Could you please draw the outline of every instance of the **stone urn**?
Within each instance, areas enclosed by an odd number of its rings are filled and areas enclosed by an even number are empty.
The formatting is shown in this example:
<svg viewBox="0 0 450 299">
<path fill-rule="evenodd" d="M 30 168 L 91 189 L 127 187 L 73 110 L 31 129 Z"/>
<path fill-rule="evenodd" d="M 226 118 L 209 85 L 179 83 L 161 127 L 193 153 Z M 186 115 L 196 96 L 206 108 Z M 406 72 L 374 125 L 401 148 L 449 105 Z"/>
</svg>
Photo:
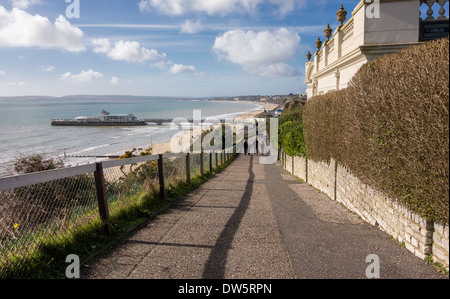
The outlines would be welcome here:
<svg viewBox="0 0 450 299">
<path fill-rule="evenodd" d="M 319 49 L 320 51 L 322 44 L 322 40 L 321 42 L 320 37 L 318 37 L 318 38 L 315 44 L 316 44 L 316 46 L 319 52 Z"/>
<path fill-rule="evenodd" d="M 326 39 L 326 41 L 330 41 L 329 40 L 332 34 L 332 30 L 329 24 L 328 24 L 327 28 L 324 31 Z"/>
<path fill-rule="evenodd" d="M 347 11 L 345 10 L 343 5 L 341 5 L 340 9 L 337 13 L 337 19 L 340 24 L 341 25 L 338 27 L 342 27 L 344 22 L 346 21 L 347 13 Z"/>
<path fill-rule="evenodd" d="M 312 57 L 312 54 L 310 52 L 309 50 L 306 56 L 309 63 L 310 62 Z"/>
</svg>

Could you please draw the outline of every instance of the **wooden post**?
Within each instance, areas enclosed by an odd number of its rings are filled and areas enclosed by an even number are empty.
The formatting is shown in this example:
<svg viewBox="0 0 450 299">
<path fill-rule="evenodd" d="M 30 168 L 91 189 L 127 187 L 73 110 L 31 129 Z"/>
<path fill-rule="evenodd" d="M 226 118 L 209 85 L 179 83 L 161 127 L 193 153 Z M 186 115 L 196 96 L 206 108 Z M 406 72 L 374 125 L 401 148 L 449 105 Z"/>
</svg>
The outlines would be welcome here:
<svg viewBox="0 0 450 299">
<path fill-rule="evenodd" d="M 109 214 L 108 204 L 107 202 L 105 190 L 106 190 L 105 185 L 105 181 L 103 173 L 103 168 L 102 163 L 96 163 L 96 170 L 94 173 L 96 190 L 99 209 L 100 219 L 104 222 L 107 235 L 112 235 L 112 231 L 111 226 Z"/>
<path fill-rule="evenodd" d="M 205 171 L 204 170 L 204 154 L 205 153 L 201 152 L 200 157 L 200 165 L 201 173 L 201 177 L 204 178 Z"/>
<path fill-rule="evenodd" d="M 211 174 L 213 171 L 213 163 L 212 156 L 213 158 L 212 154 L 213 155 L 211 152 L 209 157 L 210 163 L 210 170 Z"/>
<path fill-rule="evenodd" d="M 160 189 L 160 198 L 161 200 L 165 200 L 166 199 L 165 188 L 164 176 L 163 161 L 163 155 L 161 154 L 159 155 L 158 164 L 159 179 Z"/>
<path fill-rule="evenodd" d="M 218 167 L 218 153 L 215 153 L 215 163 L 217 169 Z"/>
<path fill-rule="evenodd" d="M 186 181 L 189 186 L 191 183 L 191 170 L 190 159 L 190 155 L 191 154 L 187 153 L 186 158 Z"/>
</svg>

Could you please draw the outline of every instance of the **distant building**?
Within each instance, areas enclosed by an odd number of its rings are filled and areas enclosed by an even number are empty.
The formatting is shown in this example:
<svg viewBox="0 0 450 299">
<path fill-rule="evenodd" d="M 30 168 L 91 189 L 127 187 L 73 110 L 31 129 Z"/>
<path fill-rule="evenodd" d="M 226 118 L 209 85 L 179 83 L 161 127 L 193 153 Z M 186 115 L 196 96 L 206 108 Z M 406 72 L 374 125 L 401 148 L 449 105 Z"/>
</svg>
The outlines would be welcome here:
<svg viewBox="0 0 450 299">
<path fill-rule="evenodd" d="M 324 30 L 326 40 L 322 41 L 319 37 L 316 43 L 317 52 L 313 54 L 308 53 L 307 57 L 308 61 L 305 67 L 305 82 L 307 86 L 307 98 L 333 91 L 343 89 L 347 87 L 351 79 L 364 64 L 386 54 L 397 52 L 406 47 L 414 46 L 426 41 L 442 37 L 448 36 L 449 21 L 445 14 L 444 6 L 449 0 L 375 0 L 371 1 L 361 0 L 352 12 L 351 16 L 347 18 L 348 13 L 342 5 L 337 14 L 340 25 L 334 30 L 329 26 Z M 421 5 L 429 7 L 426 16 L 420 17 L 420 9 Z M 436 8 L 440 11 L 432 12 Z"/>
<path fill-rule="evenodd" d="M 108 112 L 104 110 L 102 110 L 102 112 L 100 116 L 97 118 L 101 121 L 120 122 L 133 122 L 138 120 L 133 114 L 129 114 L 125 115 L 126 114 L 120 115 L 112 115 Z"/>
</svg>

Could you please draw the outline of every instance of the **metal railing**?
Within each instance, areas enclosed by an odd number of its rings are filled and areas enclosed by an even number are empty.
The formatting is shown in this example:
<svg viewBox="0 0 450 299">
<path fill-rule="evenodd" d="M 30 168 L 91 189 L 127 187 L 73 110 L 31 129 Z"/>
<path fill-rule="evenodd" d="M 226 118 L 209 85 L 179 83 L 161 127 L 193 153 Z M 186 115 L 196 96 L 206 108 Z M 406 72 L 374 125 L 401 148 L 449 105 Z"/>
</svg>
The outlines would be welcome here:
<svg viewBox="0 0 450 299">
<path fill-rule="evenodd" d="M 51 256 L 52 250 L 63 251 L 67 242 L 77 242 L 85 233 L 111 235 L 115 227 L 114 217 L 124 211 L 154 204 L 166 198 L 173 187 L 180 183 L 191 184 L 191 178 L 205 175 L 236 156 L 228 151 L 215 153 L 185 154 L 168 154 L 130 158 L 121 160 L 115 160 L 75 167 L 4 178 L 0 178 L 0 278 L 28 278 L 31 272 L 39 268 L 36 263 L 53 263 L 42 258 L 43 255 Z"/>
</svg>

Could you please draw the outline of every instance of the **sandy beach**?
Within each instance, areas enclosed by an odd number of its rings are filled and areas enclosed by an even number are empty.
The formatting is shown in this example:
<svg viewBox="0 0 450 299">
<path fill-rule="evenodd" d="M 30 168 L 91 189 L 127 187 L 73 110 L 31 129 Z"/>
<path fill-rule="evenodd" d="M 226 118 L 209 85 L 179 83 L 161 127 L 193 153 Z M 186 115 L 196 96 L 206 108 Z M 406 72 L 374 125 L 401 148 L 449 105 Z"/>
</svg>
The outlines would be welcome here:
<svg viewBox="0 0 450 299">
<path fill-rule="evenodd" d="M 191 144 L 187 145 L 188 149 L 182 147 L 182 140 L 192 140 L 194 130 L 187 131 L 181 132 L 172 137 L 168 142 L 162 143 L 153 144 L 151 155 L 157 155 L 167 153 L 174 153 L 173 148 L 182 148 L 182 152 L 186 152 L 190 151 Z M 263 107 L 259 109 L 249 112 L 243 113 L 234 118 L 237 119 L 244 120 L 256 118 L 260 114 L 264 112 L 264 110 L 271 111 L 277 108 L 279 105 L 268 103 L 256 103 Z M 110 171 L 105 172 L 105 177 L 107 181 L 112 182 L 117 181 L 124 174 L 130 172 L 130 165 L 126 165 L 119 174 L 117 171 L 108 172 Z M 198 137 L 202 132 L 207 131 L 211 129 L 216 126 L 204 126 L 195 130 Z M 248 103 L 255 104 L 255 102 L 245 102 Z"/>
<path fill-rule="evenodd" d="M 278 107 L 279 105 L 271 103 L 257 102 L 248 102 L 240 101 L 244 103 L 256 104 L 264 107 L 250 112 L 240 114 L 237 118 L 242 119 L 251 119 L 264 112 L 264 110 L 271 111 Z M 172 149 L 171 142 L 178 143 L 172 139 L 177 137 L 172 137 L 168 142 L 164 143 L 154 144 L 152 147 L 152 154 L 154 155 L 168 153 L 172 153 Z M 188 132 L 184 132 L 183 138 L 191 138 L 192 134 L 192 131 Z M 179 145 L 181 143 L 180 139 L 182 138 L 179 136 L 177 136 Z M 209 129 L 209 127 L 201 129 L 204 131 Z M 197 134 L 199 133 L 197 130 Z"/>
</svg>

